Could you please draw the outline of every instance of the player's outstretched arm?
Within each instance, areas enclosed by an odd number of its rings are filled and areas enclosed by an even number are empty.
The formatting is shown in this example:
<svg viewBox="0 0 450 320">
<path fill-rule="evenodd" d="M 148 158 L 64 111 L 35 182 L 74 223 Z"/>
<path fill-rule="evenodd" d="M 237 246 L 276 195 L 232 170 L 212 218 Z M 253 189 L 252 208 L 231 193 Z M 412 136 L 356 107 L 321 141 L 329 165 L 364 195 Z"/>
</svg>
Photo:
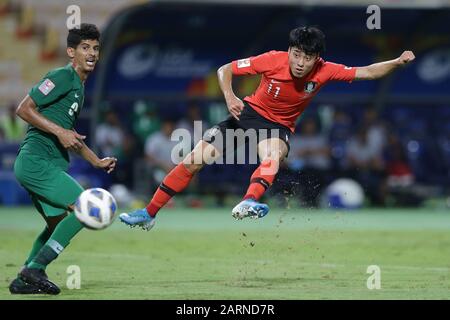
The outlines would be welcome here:
<svg viewBox="0 0 450 320">
<path fill-rule="evenodd" d="M 117 159 L 113 157 L 108 157 L 101 159 L 83 142 L 85 141 L 81 141 L 82 147 L 79 149 L 74 151 L 77 153 L 87 161 L 94 167 L 98 169 L 102 169 L 108 173 L 111 173 L 115 168 L 117 161 Z"/>
<path fill-rule="evenodd" d="M 356 67 L 356 73 L 355 80 L 373 80 L 381 78 L 385 76 L 390 73 L 397 68 L 406 64 L 414 60 L 415 57 L 412 51 L 404 51 L 398 58 L 391 60 L 373 64 L 368 66 L 362 67 Z"/>
<path fill-rule="evenodd" d="M 232 64 L 228 63 L 220 67 L 217 72 L 219 84 L 222 91 L 224 95 L 227 106 L 230 113 L 236 120 L 239 120 L 239 117 L 244 107 L 242 100 L 237 97 L 234 93 L 232 87 Z"/>
<path fill-rule="evenodd" d="M 16 115 L 18 116 L 28 123 L 37 128 L 45 132 L 50 133 L 56 136 L 64 148 L 68 149 L 77 150 L 82 147 L 81 141 L 86 137 L 81 135 L 80 135 L 75 132 L 63 128 L 48 119 L 39 113 L 36 109 L 36 105 L 32 98 L 28 94 L 20 103 L 16 110 Z"/>
</svg>

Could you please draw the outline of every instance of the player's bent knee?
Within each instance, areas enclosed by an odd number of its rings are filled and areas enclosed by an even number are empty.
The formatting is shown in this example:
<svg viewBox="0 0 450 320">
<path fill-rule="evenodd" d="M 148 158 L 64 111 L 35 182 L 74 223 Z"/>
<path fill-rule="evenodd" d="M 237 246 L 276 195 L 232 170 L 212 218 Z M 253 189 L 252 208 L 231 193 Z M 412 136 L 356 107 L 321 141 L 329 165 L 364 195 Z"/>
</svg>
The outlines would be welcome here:
<svg viewBox="0 0 450 320">
<path fill-rule="evenodd" d="M 217 148 L 212 144 L 206 141 L 201 140 L 196 146 L 192 152 L 188 155 L 184 161 L 185 165 L 191 165 L 199 171 L 205 164 L 212 164 L 221 154 Z"/>
<path fill-rule="evenodd" d="M 67 216 L 67 212 L 57 216 L 50 217 L 46 217 L 47 228 L 48 228 L 50 232 L 53 232 L 59 223 Z"/>
<path fill-rule="evenodd" d="M 192 173 L 192 174 L 196 174 L 197 173 L 203 168 L 204 164 L 184 164 L 184 165 L 188 171 Z"/>
<path fill-rule="evenodd" d="M 264 159 L 263 159 L 260 165 L 261 169 L 261 172 L 264 174 L 274 175 L 278 172 L 279 168 L 279 165 L 280 161 L 275 159 L 270 158 L 266 158 Z"/>
<path fill-rule="evenodd" d="M 272 138 L 265 140 L 261 141 L 258 146 L 258 152 L 261 159 L 265 159 L 269 158 L 281 162 L 286 156 L 288 152 L 288 148 L 286 142 L 280 139 L 276 138 Z"/>
</svg>

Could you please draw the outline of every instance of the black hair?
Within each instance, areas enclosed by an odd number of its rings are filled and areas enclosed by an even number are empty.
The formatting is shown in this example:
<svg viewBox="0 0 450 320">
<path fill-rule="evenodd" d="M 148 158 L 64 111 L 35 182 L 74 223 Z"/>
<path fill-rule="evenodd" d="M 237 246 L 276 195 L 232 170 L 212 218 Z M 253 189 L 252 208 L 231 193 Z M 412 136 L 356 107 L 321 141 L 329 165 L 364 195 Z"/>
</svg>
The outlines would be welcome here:
<svg viewBox="0 0 450 320">
<path fill-rule="evenodd" d="M 325 36 L 323 32 L 316 27 L 309 26 L 311 27 L 299 27 L 292 30 L 289 35 L 289 47 L 296 47 L 304 52 L 309 55 L 316 54 L 321 55 L 325 50 Z"/>
<path fill-rule="evenodd" d="M 74 49 L 80 44 L 82 40 L 100 40 L 100 33 L 96 25 L 92 24 L 82 23 L 80 26 L 80 28 L 76 28 L 70 29 L 67 38 L 67 47 L 74 48 Z"/>
</svg>

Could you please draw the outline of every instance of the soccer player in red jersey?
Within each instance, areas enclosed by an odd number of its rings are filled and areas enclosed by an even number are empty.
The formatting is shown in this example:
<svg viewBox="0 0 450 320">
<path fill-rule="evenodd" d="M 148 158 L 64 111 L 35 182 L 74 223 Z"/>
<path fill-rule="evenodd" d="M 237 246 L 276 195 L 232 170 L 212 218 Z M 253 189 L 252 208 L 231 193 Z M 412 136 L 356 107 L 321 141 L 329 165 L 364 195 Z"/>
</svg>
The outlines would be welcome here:
<svg viewBox="0 0 450 320">
<path fill-rule="evenodd" d="M 372 80 L 381 78 L 401 66 L 414 60 L 414 54 L 410 51 L 404 51 L 399 58 L 361 67 L 351 67 L 326 61 L 320 57 L 325 47 L 325 35 L 316 27 L 300 27 L 290 31 L 288 51 L 270 51 L 257 56 L 234 61 L 218 68 L 219 83 L 231 116 L 206 132 L 203 138 L 196 146 L 192 152 L 167 175 L 155 193 L 147 207 L 130 213 L 122 213 L 120 217 L 121 221 L 131 226 L 139 226 L 148 231 L 154 224 L 156 214 L 173 196 L 186 188 L 192 178 L 204 165 L 212 162 L 211 160 L 228 151 L 227 131 L 241 129 L 245 133 L 251 130 L 257 131 L 257 150 L 261 163 L 251 176 L 248 189 L 243 199 L 232 211 L 233 218 L 240 219 L 247 217 L 258 218 L 264 217 L 269 212 L 269 206 L 258 201 L 274 180 L 281 161 L 286 158 L 289 150 L 289 137 L 294 130 L 296 120 L 303 112 L 311 100 L 328 81 L 337 81 Z M 234 94 L 232 87 L 232 77 L 236 76 L 261 74 L 261 82 L 253 95 L 245 97 L 243 101 Z M 265 130 L 263 135 L 261 130 Z"/>
</svg>

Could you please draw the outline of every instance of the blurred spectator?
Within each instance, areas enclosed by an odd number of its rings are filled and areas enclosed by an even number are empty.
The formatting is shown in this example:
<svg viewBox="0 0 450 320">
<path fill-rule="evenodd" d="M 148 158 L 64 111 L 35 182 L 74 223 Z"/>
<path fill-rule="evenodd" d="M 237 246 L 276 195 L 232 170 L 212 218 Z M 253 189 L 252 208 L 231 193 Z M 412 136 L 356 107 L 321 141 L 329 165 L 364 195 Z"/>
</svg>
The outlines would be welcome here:
<svg viewBox="0 0 450 320">
<path fill-rule="evenodd" d="M 192 143 L 191 147 L 194 147 L 202 138 L 203 132 L 209 128 L 209 124 L 203 119 L 199 105 L 195 103 L 188 104 L 186 117 L 182 118 L 177 123 L 175 127 L 185 129 L 189 131 L 191 135 L 191 139 Z"/>
<path fill-rule="evenodd" d="M 156 113 L 156 106 L 149 104 L 141 100 L 135 102 L 133 111 L 132 120 L 132 128 L 134 135 L 138 138 L 140 146 L 144 146 L 147 137 L 160 129 L 160 121 Z"/>
<path fill-rule="evenodd" d="M 300 173 L 299 178 L 300 195 L 306 206 L 318 206 L 318 196 L 324 187 L 329 176 L 329 172 L 331 165 L 330 152 L 330 148 L 326 137 L 319 132 L 316 121 L 312 118 L 304 119 L 300 124 L 301 130 L 299 135 L 294 135 L 291 141 L 291 151 L 292 156 L 288 158 L 288 166 L 291 171 Z"/>
<path fill-rule="evenodd" d="M 146 170 L 148 176 L 145 180 L 150 182 L 150 188 L 154 191 L 162 181 L 167 174 L 178 164 L 178 160 L 181 161 L 191 150 L 191 145 L 185 143 L 190 140 L 176 140 L 176 135 L 172 141 L 172 135 L 176 129 L 175 122 L 170 119 L 164 119 L 161 124 L 161 130 L 150 135 L 146 140 L 144 154 L 145 152 Z M 201 206 L 201 202 L 197 199 L 188 197 L 188 205 L 194 207 Z M 197 177 L 194 177 L 188 190 L 198 189 L 198 181 Z"/>
<path fill-rule="evenodd" d="M 172 150 L 181 143 L 178 141 L 172 141 L 171 138 L 172 134 L 175 129 L 175 122 L 167 119 L 162 122 L 160 131 L 154 133 L 147 138 L 144 151 L 148 169 L 149 169 L 151 177 L 155 186 L 156 186 L 161 182 L 164 177 L 176 164 L 172 158 Z"/>
<path fill-rule="evenodd" d="M 367 130 L 368 138 L 369 145 L 370 143 L 374 149 L 382 150 L 385 147 L 387 138 L 386 137 L 386 127 L 384 123 L 379 119 L 378 113 L 376 109 L 372 107 L 368 107 L 364 112 L 362 124 Z"/>
<path fill-rule="evenodd" d="M 113 173 L 113 182 L 118 182 L 131 186 L 133 182 L 132 180 L 133 162 L 135 147 L 133 141 L 124 130 L 117 114 L 111 110 L 106 110 L 104 118 L 104 122 L 99 125 L 96 129 L 95 136 L 95 142 L 99 149 L 99 155 L 103 157 L 112 156 L 118 158 L 116 169 Z"/>
<path fill-rule="evenodd" d="M 293 136 L 291 140 L 291 147 L 290 151 L 293 156 L 288 158 L 289 167 L 294 169 L 296 168 L 300 169 L 305 168 L 312 168 L 320 170 L 328 170 L 331 164 L 330 159 L 330 151 L 328 142 L 325 136 L 320 133 L 316 122 L 313 118 L 309 118 L 302 121 L 300 125 L 300 133 Z"/>
<path fill-rule="evenodd" d="M 5 139 L 5 141 L 10 142 L 20 142 L 24 139 L 26 132 L 27 128 L 27 124 L 15 114 L 16 107 L 12 104 L 8 109 L 8 114 L 2 117 L 0 125 L 0 128 L 2 128 Z"/>
<path fill-rule="evenodd" d="M 414 182 L 415 177 L 411 168 L 408 162 L 406 152 L 398 137 L 394 134 L 390 134 L 385 152 L 386 163 L 387 183 L 388 187 L 396 188 L 399 187 L 407 187 L 411 186 Z"/>
<path fill-rule="evenodd" d="M 120 157 L 122 153 L 122 148 L 124 143 L 125 134 L 123 130 L 118 117 L 116 113 L 111 110 L 107 110 L 104 117 L 104 122 L 97 126 L 95 134 L 95 141 L 100 150 L 100 154 L 103 156 L 113 156 Z"/>
<path fill-rule="evenodd" d="M 0 127 L 0 143 L 3 143 L 5 139 L 5 137 L 4 132 L 2 127 Z"/>
<path fill-rule="evenodd" d="M 408 162 L 406 151 L 398 136 L 392 133 L 388 136 L 388 143 L 385 150 L 387 181 L 387 191 L 391 200 L 393 205 L 402 206 L 418 206 L 423 200 L 419 193 L 415 187 L 415 176 Z"/>
<path fill-rule="evenodd" d="M 318 206 L 319 198 L 318 196 L 329 180 L 331 164 L 329 143 L 324 135 L 319 132 L 317 122 L 312 118 L 308 118 L 300 122 L 300 133 L 292 136 L 290 143 L 290 150 L 287 162 L 283 162 L 276 180 L 271 192 L 280 195 L 300 195 L 301 205 L 312 207 Z"/>
<path fill-rule="evenodd" d="M 329 141 L 331 148 L 331 156 L 334 163 L 334 167 L 338 170 L 345 168 L 346 164 L 346 148 L 347 142 L 350 138 L 352 134 L 352 124 L 351 119 L 344 111 L 340 110 L 336 110 L 333 117 L 333 122 L 331 128 L 329 132 Z"/>
<path fill-rule="evenodd" d="M 443 131 L 438 139 L 438 144 L 440 155 L 443 161 L 442 161 L 446 169 L 446 176 L 447 180 L 450 180 L 450 121 L 448 121 Z"/>
<path fill-rule="evenodd" d="M 364 170 L 376 170 L 378 171 L 383 170 L 384 166 L 382 156 L 380 149 L 370 143 L 369 140 L 367 128 L 361 126 L 354 137 L 352 137 L 348 144 L 347 149 L 347 156 L 348 162 L 350 167 L 356 168 Z"/>
<path fill-rule="evenodd" d="M 385 169 L 382 154 L 382 150 L 375 145 L 370 143 L 367 129 L 363 126 L 358 129 L 356 136 L 355 135 L 349 142 L 347 148 L 347 153 L 348 167 L 350 176 L 361 184 L 368 195 L 373 205 L 384 205 L 385 201 L 385 185 L 384 181 L 385 175 Z"/>
</svg>

